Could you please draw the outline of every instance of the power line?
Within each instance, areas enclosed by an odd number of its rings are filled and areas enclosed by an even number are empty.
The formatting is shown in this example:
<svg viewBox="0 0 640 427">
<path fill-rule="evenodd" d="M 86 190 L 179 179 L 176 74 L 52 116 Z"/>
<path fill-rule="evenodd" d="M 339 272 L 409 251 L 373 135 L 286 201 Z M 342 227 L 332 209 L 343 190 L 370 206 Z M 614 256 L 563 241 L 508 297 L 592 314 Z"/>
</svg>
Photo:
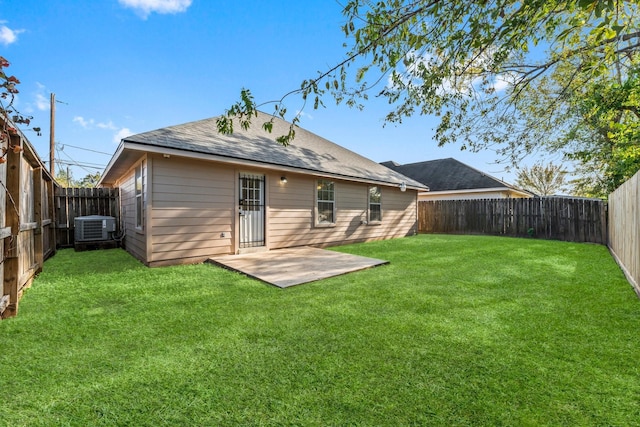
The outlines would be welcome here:
<svg viewBox="0 0 640 427">
<path fill-rule="evenodd" d="M 59 155 L 63 154 L 69 159 L 68 161 L 60 160 L 59 162 L 57 158 L 55 161 L 61 163 L 65 163 L 79 166 L 83 166 L 90 167 L 98 169 L 99 168 L 104 168 L 105 166 L 106 165 L 100 163 L 82 162 L 76 160 L 72 158 L 69 154 L 58 147 L 56 147 L 56 151 Z"/>
<path fill-rule="evenodd" d="M 62 144 L 59 149 L 64 151 L 64 147 L 69 147 L 82 150 L 96 153 L 105 155 L 112 156 L 112 153 L 108 153 L 95 150 L 89 149 L 83 147 L 79 147 L 68 144 Z"/>
<path fill-rule="evenodd" d="M 84 161 L 79 161 L 75 160 L 70 157 L 65 153 L 66 157 L 70 160 L 67 161 L 72 162 L 75 164 L 80 164 L 95 167 L 100 167 L 104 168 L 106 166 L 104 165 L 99 163 L 95 163 Z"/>
<path fill-rule="evenodd" d="M 90 168 L 99 170 L 104 169 L 104 166 L 100 166 L 79 162 L 74 162 L 62 160 L 56 160 L 57 165 L 58 164 L 65 165 L 80 166 L 78 167 Z"/>
<path fill-rule="evenodd" d="M 98 164 L 94 163 L 90 163 L 74 161 L 70 161 L 55 159 L 56 164 L 57 164 L 80 165 L 91 168 L 100 169 L 104 169 L 105 166 L 103 165 Z M 49 161 L 42 161 L 45 165 L 49 163 Z"/>
<path fill-rule="evenodd" d="M 87 165 L 86 167 L 81 163 L 73 159 L 65 152 L 61 150 L 57 150 L 58 154 L 63 153 L 70 161 L 69 165 L 76 166 L 82 169 L 86 172 L 90 174 L 92 173 L 91 171 L 87 169 L 87 167 L 95 169 L 102 169 L 102 167 L 90 166 Z M 60 162 L 60 160 L 57 161 Z"/>
</svg>

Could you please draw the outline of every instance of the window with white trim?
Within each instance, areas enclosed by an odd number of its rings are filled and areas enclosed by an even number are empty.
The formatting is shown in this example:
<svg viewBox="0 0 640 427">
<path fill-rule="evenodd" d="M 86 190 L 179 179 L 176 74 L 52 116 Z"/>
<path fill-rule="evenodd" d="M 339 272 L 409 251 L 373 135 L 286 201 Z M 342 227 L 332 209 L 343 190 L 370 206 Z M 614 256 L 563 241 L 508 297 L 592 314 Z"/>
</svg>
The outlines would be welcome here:
<svg viewBox="0 0 640 427">
<path fill-rule="evenodd" d="M 368 208 L 368 222 L 371 223 L 382 222 L 381 197 L 381 188 L 378 186 L 369 187 Z"/>
<path fill-rule="evenodd" d="M 135 168 L 135 201 L 136 223 L 136 229 L 143 229 L 144 225 L 144 192 L 143 161 L 137 166 Z"/>
<path fill-rule="evenodd" d="M 317 180 L 317 218 L 316 220 L 318 225 L 324 225 L 335 224 L 335 186 L 334 182 L 326 180 Z"/>
</svg>

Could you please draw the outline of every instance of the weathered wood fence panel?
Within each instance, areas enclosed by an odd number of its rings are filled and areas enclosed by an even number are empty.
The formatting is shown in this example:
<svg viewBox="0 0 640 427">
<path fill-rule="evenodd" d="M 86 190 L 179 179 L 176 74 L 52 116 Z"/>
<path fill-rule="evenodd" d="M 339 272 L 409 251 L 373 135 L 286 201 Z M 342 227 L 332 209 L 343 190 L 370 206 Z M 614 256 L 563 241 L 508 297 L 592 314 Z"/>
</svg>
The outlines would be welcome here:
<svg viewBox="0 0 640 427">
<path fill-rule="evenodd" d="M 43 244 L 42 253 L 43 261 L 54 255 L 56 251 L 56 240 L 55 215 L 54 205 L 53 201 L 55 192 L 58 187 L 53 181 L 43 181 L 44 186 L 42 189 L 42 207 L 40 210 L 42 213 L 41 221 L 43 238 L 42 237 Z"/>
<path fill-rule="evenodd" d="M 97 214 L 119 217 L 119 198 L 117 189 L 60 189 L 46 169 L 33 147 L 22 133 L 10 122 L 0 115 L 0 128 L 10 136 L 0 141 L 2 152 L 6 152 L 0 163 L 0 205 L 2 209 L 0 216 L 0 277 L 2 281 L 0 296 L 0 317 L 5 318 L 17 315 L 19 301 L 24 291 L 32 282 L 35 275 L 41 271 L 45 260 L 54 254 L 58 246 L 73 245 L 74 237 L 73 223 L 76 216 Z M 58 240 L 57 229 L 60 225 L 63 232 Z"/>
<path fill-rule="evenodd" d="M 419 205 L 419 233 L 448 233 L 501 235 L 519 237 L 531 237 L 578 242 L 607 243 L 607 203 L 601 200 L 595 199 L 551 197 L 535 198 L 484 199 L 476 200 L 443 200 L 421 201 Z"/>
<path fill-rule="evenodd" d="M 630 179 L 609 195 L 609 247 L 614 257 L 625 273 L 629 281 L 640 297 L 640 171 Z"/>
<path fill-rule="evenodd" d="M 119 188 L 57 188 L 55 195 L 55 199 L 57 238 L 57 247 L 70 247 L 74 245 L 74 235 L 75 231 L 74 222 L 75 218 L 80 216 L 95 215 L 99 215 L 112 216 L 116 218 L 116 224 L 119 224 L 120 213 L 119 198 Z"/>
<path fill-rule="evenodd" d="M 0 128 L 8 134 L 10 138 L 2 140 L 2 148 L 6 148 L 6 154 L 2 158 L 4 162 L 0 165 L 0 204 L 2 211 L 0 218 L 0 276 L 3 280 L 2 291 L 0 295 L 0 317 L 4 318 L 17 315 L 19 301 L 24 291 L 32 282 L 36 274 L 42 270 L 44 260 L 55 252 L 55 230 L 52 226 L 53 211 L 49 202 L 55 186 L 55 182 L 45 168 L 34 149 L 23 134 L 9 121 L 5 122 L 5 118 L 0 115 Z"/>
<path fill-rule="evenodd" d="M 3 281 L 0 294 L 0 316 L 4 312 L 9 304 L 10 296 L 8 292 L 6 292 L 4 284 L 4 267 L 6 254 L 5 251 L 5 240 L 11 236 L 11 228 L 6 226 L 6 197 L 8 189 L 7 188 L 7 166 L 5 161 L 0 164 L 0 206 L 2 210 L 2 214 L 0 216 L 0 255 L 2 258 L 2 262 L 0 262 L 0 277 Z M 7 145 L 5 141 L 0 141 L 0 150 L 6 149 Z M 0 124 L 4 123 L 0 116 Z"/>
</svg>

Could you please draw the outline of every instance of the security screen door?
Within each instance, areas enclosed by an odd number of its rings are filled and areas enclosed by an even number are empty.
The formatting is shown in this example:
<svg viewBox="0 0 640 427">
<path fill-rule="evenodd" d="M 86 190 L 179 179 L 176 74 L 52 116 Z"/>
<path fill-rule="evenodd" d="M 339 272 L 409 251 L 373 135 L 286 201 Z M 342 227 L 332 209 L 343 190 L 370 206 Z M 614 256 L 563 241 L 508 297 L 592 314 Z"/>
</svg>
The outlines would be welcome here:
<svg viewBox="0 0 640 427">
<path fill-rule="evenodd" d="M 264 191 L 265 175 L 240 173 L 239 216 L 240 233 L 239 248 L 245 248 L 263 246 L 265 245 L 265 202 Z"/>
</svg>

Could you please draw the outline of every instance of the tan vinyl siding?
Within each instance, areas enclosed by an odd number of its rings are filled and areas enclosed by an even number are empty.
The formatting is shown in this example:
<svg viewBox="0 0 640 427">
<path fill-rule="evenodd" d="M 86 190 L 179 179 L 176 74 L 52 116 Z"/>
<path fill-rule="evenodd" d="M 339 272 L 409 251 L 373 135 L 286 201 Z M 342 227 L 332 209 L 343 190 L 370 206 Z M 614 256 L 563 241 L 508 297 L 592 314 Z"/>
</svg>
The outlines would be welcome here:
<svg viewBox="0 0 640 427">
<path fill-rule="evenodd" d="M 122 218 L 126 232 L 124 243 L 126 250 L 140 260 L 147 263 L 146 246 L 146 237 L 145 230 L 136 230 L 136 214 L 135 173 L 135 166 L 125 174 L 118 183 L 120 190 Z M 143 178 L 146 174 L 146 166 L 143 169 Z"/>
<path fill-rule="evenodd" d="M 414 234 L 417 229 L 417 191 L 401 192 L 398 187 L 381 186 L 382 220 L 379 224 L 366 224 L 370 184 L 335 180 L 335 223 L 331 226 L 315 226 L 317 177 L 303 174 L 283 173 L 257 168 L 240 168 L 222 163 L 171 156 L 150 155 L 145 159 L 144 176 L 146 196 L 145 228 L 141 231 L 135 228 L 135 205 L 134 168 L 127 172 L 118 183 L 121 189 L 123 219 L 126 225 L 125 247 L 136 257 L 151 266 L 201 262 L 215 255 L 228 254 L 237 252 L 238 178 L 240 172 L 265 174 L 266 225 L 265 236 L 267 249 L 275 249 L 296 246 L 327 246 L 404 236 Z M 281 182 L 281 176 L 287 176 L 287 183 Z"/>
<path fill-rule="evenodd" d="M 280 183 L 279 177 L 272 176 L 268 181 L 269 191 L 269 215 L 267 221 L 267 230 L 270 249 L 307 245 L 326 246 L 397 237 L 415 234 L 417 227 L 416 191 L 401 192 L 397 187 L 381 187 L 382 195 L 382 223 L 375 225 L 366 225 L 368 204 L 368 184 L 335 180 L 336 214 L 335 225 L 330 227 L 315 227 L 315 204 L 316 178 L 308 176 L 296 175 L 287 177 L 288 181 L 285 185 Z"/>
<path fill-rule="evenodd" d="M 294 246 L 308 245 L 311 238 L 310 231 L 314 222 L 315 186 L 315 179 L 302 175 L 294 175 L 288 174 L 286 184 L 280 183 L 280 178 L 272 175 L 267 177 L 267 181 L 269 200 L 269 206 L 267 222 L 267 237 L 270 249 Z"/>
<path fill-rule="evenodd" d="M 382 187 L 382 221 L 380 225 L 370 226 L 373 228 L 379 227 L 378 236 L 387 236 L 382 238 L 400 237 L 417 234 L 418 230 L 418 225 L 417 192 L 409 190 L 402 192 L 398 189 L 393 187 Z"/>
<path fill-rule="evenodd" d="M 233 224 L 235 208 L 235 168 L 216 163 L 192 160 L 175 157 L 167 158 L 156 156 L 153 160 L 153 178 L 152 182 L 153 206 L 151 214 L 151 224 L 153 231 L 151 265 L 192 262 L 199 262 L 215 255 L 233 253 Z"/>
</svg>

